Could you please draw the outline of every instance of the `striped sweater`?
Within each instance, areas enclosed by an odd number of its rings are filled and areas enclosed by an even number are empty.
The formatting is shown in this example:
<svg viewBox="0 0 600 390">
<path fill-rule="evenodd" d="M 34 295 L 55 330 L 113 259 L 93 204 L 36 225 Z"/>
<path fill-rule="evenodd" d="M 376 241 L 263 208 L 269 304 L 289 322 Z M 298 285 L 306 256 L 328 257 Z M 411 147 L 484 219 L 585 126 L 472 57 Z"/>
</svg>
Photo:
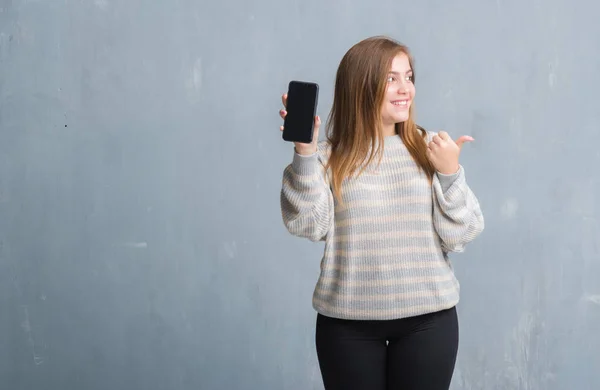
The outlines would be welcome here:
<svg viewBox="0 0 600 390">
<path fill-rule="evenodd" d="M 484 221 L 478 201 L 466 182 L 464 168 L 451 175 L 435 174 L 431 184 L 419 170 L 401 139 L 398 135 L 385 137 L 383 156 L 380 165 L 374 163 L 359 176 L 344 181 L 342 187 L 342 204 L 335 200 L 324 168 L 329 150 L 327 141 L 320 142 L 316 154 L 304 156 L 294 153 L 292 162 L 284 169 L 281 193 L 281 209 L 284 224 L 291 234 L 314 241 L 325 241 L 320 274 L 314 291 L 312 304 L 316 311 L 327 316 L 345 319 L 365 319 L 374 320 L 397 319 L 442 310 L 457 305 L 459 298 L 459 285 L 448 257 L 448 252 L 462 252 L 466 244 L 480 234 L 484 227 Z"/>
</svg>

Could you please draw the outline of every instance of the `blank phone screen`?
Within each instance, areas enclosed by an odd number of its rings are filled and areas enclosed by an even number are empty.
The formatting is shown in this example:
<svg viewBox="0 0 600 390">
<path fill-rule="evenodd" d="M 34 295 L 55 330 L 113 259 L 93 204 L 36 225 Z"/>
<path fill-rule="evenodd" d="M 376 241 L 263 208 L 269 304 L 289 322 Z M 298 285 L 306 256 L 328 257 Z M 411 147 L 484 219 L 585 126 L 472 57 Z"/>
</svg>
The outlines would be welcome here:
<svg viewBox="0 0 600 390">
<path fill-rule="evenodd" d="M 286 109 L 287 113 L 285 120 L 283 137 L 286 141 L 308 143 L 312 142 L 313 131 L 318 95 L 318 85 L 314 83 L 292 81 L 289 85 Z"/>
</svg>

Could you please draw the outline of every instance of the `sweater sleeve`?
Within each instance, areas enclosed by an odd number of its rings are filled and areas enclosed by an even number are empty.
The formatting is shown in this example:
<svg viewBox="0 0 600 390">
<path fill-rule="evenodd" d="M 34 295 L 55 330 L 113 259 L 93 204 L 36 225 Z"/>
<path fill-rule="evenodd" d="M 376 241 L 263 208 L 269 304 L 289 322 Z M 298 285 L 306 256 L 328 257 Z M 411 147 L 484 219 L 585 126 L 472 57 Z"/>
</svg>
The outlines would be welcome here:
<svg viewBox="0 0 600 390">
<path fill-rule="evenodd" d="M 434 226 L 442 242 L 442 248 L 449 252 L 463 252 L 466 244 L 474 240 L 484 230 L 484 218 L 478 200 L 466 182 L 464 168 L 460 166 L 459 171 L 451 175 L 435 174 L 433 178 L 433 193 L 434 199 L 433 216 Z"/>
<path fill-rule="evenodd" d="M 304 156 L 295 153 L 291 164 L 284 169 L 280 199 L 280 203 L 283 221 L 287 229 L 292 235 L 309 239 L 314 242 L 324 240 L 328 233 L 332 224 L 334 207 L 333 202 L 333 195 L 324 175 L 324 166 L 320 159 L 319 151 L 312 155 Z"/>
</svg>

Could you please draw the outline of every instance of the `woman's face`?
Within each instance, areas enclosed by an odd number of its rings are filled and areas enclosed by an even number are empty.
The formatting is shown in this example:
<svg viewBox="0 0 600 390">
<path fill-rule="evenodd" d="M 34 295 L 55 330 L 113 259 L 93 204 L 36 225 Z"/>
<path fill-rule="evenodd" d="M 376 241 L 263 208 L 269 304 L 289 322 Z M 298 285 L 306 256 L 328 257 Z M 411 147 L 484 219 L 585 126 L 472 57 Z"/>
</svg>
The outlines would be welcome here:
<svg viewBox="0 0 600 390">
<path fill-rule="evenodd" d="M 382 120 L 385 127 L 388 128 L 398 123 L 406 121 L 409 117 L 409 110 L 415 95 L 415 88 L 413 82 L 413 74 L 407 54 L 401 53 L 394 58 L 392 64 L 387 80 L 387 88 L 382 109 Z"/>
</svg>

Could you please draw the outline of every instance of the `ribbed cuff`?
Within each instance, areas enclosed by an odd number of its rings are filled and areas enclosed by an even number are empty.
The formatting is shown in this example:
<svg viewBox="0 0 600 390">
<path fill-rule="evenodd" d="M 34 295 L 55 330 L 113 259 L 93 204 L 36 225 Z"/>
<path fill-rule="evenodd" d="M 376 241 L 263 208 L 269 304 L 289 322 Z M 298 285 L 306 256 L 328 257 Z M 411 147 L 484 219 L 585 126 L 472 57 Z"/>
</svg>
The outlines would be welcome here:
<svg viewBox="0 0 600 390">
<path fill-rule="evenodd" d="M 304 176 L 312 175 L 317 171 L 319 163 L 318 160 L 318 153 L 316 152 L 310 155 L 301 155 L 294 151 L 294 154 L 292 164 L 292 168 L 296 174 Z"/>
<path fill-rule="evenodd" d="M 437 175 L 444 194 L 461 175 L 464 175 L 464 171 L 463 167 L 459 164 L 459 169 L 456 173 L 452 174 L 443 174 L 439 172 L 436 172 Z"/>
</svg>

